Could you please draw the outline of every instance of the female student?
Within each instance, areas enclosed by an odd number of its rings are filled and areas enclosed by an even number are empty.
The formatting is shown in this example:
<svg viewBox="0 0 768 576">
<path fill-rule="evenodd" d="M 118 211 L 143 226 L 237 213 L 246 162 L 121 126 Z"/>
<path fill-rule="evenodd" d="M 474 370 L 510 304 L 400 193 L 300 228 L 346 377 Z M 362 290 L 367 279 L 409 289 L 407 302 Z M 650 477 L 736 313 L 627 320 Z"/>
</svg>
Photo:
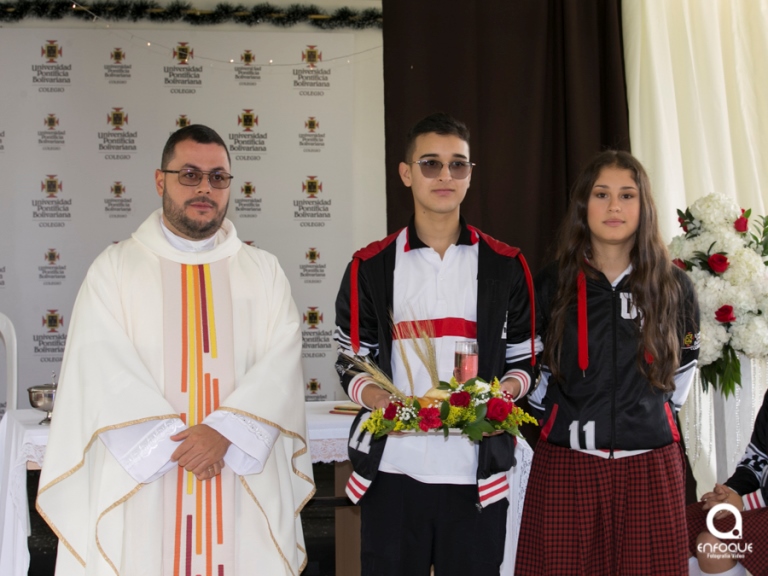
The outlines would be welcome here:
<svg viewBox="0 0 768 576">
<path fill-rule="evenodd" d="M 545 269 L 536 280 L 544 346 L 541 383 L 529 398 L 532 408 L 540 414 L 542 426 L 527 489 L 516 562 L 516 575 L 558 575 L 687 574 L 684 483 L 685 467 L 675 415 L 687 397 L 699 353 L 698 308 L 693 287 L 686 275 L 672 264 L 658 229 L 658 218 L 646 172 L 634 157 L 622 151 L 607 151 L 597 155 L 577 178 L 559 240 L 556 261 Z"/>
<path fill-rule="evenodd" d="M 702 503 L 692 504 L 687 510 L 690 553 L 697 558 L 700 572 L 692 565 L 690 575 L 744 576 L 746 568 L 754 576 L 768 576 L 768 475 L 768 392 L 766 392 L 762 405 L 757 415 L 750 442 L 733 475 L 723 484 L 716 484 L 713 490 L 701 496 Z M 741 531 L 735 539 L 720 540 L 706 529 L 706 519 L 709 510 L 721 503 L 731 504 L 740 512 L 742 523 Z M 736 526 L 735 516 L 725 511 L 715 512 L 714 525 L 716 531 L 729 535 Z"/>
</svg>

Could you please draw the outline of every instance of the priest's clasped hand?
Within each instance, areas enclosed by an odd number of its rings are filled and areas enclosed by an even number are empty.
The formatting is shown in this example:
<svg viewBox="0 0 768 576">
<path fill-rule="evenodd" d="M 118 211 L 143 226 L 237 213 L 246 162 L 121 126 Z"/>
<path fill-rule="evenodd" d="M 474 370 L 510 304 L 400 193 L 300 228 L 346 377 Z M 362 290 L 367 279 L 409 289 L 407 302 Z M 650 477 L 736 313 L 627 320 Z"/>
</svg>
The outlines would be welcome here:
<svg viewBox="0 0 768 576">
<path fill-rule="evenodd" d="M 185 469 L 195 474 L 198 480 L 208 480 L 219 474 L 225 465 L 223 459 L 231 442 L 215 430 L 204 424 L 200 424 L 191 427 L 171 437 L 173 441 L 182 442 L 171 456 L 171 460 L 176 462 Z"/>
</svg>

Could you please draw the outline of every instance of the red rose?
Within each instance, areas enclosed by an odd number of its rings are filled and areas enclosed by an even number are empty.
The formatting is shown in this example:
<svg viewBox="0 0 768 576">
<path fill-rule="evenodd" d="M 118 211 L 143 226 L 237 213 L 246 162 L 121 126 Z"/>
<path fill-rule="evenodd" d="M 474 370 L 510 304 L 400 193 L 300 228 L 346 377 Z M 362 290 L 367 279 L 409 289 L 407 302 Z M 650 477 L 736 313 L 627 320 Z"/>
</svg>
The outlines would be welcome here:
<svg viewBox="0 0 768 576">
<path fill-rule="evenodd" d="M 388 420 L 392 420 L 396 417 L 397 413 L 398 405 L 391 402 L 386 408 L 384 412 L 383 417 Z"/>
<path fill-rule="evenodd" d="M 715 312 L 715 317 L 718 322 L 723 323 L 730 323 L 735 322 L 736 318 L 733 312 L 733 306 L 729 305 L 724 305 Z"/>
<path fill-rule="evenodd" d="M 729 261 L 724 255 L 716 253 L 711 255 L 708 259 L 707 263 L 712 271 L 717 274 L 721 274 L 727 270 L 729 266 Z"/>
<path fill-rule="evenodd" d="M 443 423 L 440 418 L 440 413 L 438 409 L 434 407 L 421 408 L 417 416 L 420 418 L 419 425 L 420 429 L 426 432 L 428 430 L 441 427 Z"/>
<path fill-rule="evenodd" d="M 468 392 L 464 391 L 460 391 L 452 394 L 449 399 L 450 406 L 463 407 L 468 407 L 471 401 L 471 396 Z"/>
<path fill-rule="evenodd" d="M 506 419 L 512 409 L 512 404 L 505 401 L 500 398 L 491 398 L 487 404 L 487 412 L 486 416 L 490 420 L 501 422 Z"/>
<path fill-rule="evenodd" d="M 682 217 L 678 217 L 678 221 L 680 225 L 684 232 L 688 233 L 688 229 L 686 225 L 685 226 L 685 221 Z"/>
<path fill-rule="evenodd" d="M 742 215 L 734 223 L 734 227 L 737 232 L 744 233 L 748 231 L 748 218 L 744 217 L 745 209 L 741 209 Z"/>
<path fill-rule="evenodd" d="M 678 258 L 676 258 L 671 262 L 679 268 L 685 271 L 687 269 L 686 265 L 684 261 Z"/>
</svg>

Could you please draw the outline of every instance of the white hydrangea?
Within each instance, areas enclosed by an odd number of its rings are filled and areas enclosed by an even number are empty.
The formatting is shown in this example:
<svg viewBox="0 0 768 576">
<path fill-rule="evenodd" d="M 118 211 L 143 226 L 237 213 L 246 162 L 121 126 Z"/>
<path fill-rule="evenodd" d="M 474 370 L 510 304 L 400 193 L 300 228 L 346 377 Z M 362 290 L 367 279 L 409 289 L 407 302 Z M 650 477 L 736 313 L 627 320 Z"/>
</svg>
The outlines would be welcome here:
<svg viewBox="0 0 768 576">
<path fill-rule="evenodd" d="M 719 358 L 724 346 L 728 345 L 750 357 L 768 357 L 768 269 L 764 263 L 764 257 L 748 244 L 750 237 L 735 230 L 734 223 L 743 213 L 733 198 L 717 194 L 711 194 L 693 202 L 688 211 L 694 219 L 689 234 L 674 237 L 669 246 L 671 256 L 689 262 L 697 262 L 696 252 L 707 254 L 723 253 L 729 261 L 729 268 L 722 274 L 715 274 L 696 265 L 688 272 L 697 292 L 701 314 L 701 343 L 699 366 L 706 366 Z M 736 319 L 729 327 L 716 320 L 715 313 L 724 305 L 732 305 Z"/>
<path fill-rule="evenodd" d="M 717 360 L 720 356 L 723 347 L 728 340 L 729 336 L 725 326 L 714 321 L 714 314 L 711 319 L 705 319 L 702 315 L 701 326 L 701 346 L 698 361 L 701 366 L 709 364 Z"/>
<path fill-rule="evenodd" d="M 765 349 L 768 340 L 768 322 L 764 315 L 750 315 L 745 317 L 745 322 L 737 321 L 731 327 L 731 344 L 734 348 L 743 352 L 746 356 L 755 358 L 767 355 Z"/>
<path fill-rule="evenodd" d="M 691 215 L 698 220 L 700 220 L 703 228 L 716 229 L 723 227 L 729 227 L 733 230 L 733 224 L 737 218 L 741 215 L 741 210 L 735 200 L 730 197 L 719 194 L 710 194 L 695 201 L 689 208 Z"/>
<path fill-rule="evenodd" d="M 734 286 L 764 285 L 766 281 L 766 267 L 762 260 L 761 256 L 753 250 L 742 246 L 726 254 L 730 264 L 728 269 L 722 275 L 723 279 Z"/>
</svg>

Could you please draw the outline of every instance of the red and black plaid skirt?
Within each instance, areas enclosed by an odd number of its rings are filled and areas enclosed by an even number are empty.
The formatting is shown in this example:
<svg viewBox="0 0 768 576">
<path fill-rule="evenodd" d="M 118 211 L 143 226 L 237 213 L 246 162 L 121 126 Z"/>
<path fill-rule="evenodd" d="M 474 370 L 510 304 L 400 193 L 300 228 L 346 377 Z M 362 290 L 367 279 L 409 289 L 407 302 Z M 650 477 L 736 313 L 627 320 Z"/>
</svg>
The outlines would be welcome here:
<svg viewBox="0 0 768 576">
<path fill-rule="evenodd" d="M 759 509 L 741 512 L 743 536 L 741 540 L 726 540 L 727 543 L 737 543 L 742 551 L 745 545 L 751 544 L 751 551 L 745 554 L 739 560 L 753 576 L 768 576 L 768 507 Z M 696 556 L 696 540 L 699 534 L 708 530 L 706 526 L 707 511 L 703 510 L 701 503 L 693 503 L 686 509 L 690 554 Z M 734 526 L 735 518 L 732 514 L 714 521 L 715 528 L 719 531 L 728 533 Z"/>
<path fill-rule="evenodd" d="M 569 575 L 599 576 L 640 575 L 688 576 L 687 534 L 685 520 L 685 471 L 682 451 L 677 443 L 635 456 L 609 460 L 539 441 L 536 448 L 526 494 L 515 568 L 516 576 Z"/>
</svg>

